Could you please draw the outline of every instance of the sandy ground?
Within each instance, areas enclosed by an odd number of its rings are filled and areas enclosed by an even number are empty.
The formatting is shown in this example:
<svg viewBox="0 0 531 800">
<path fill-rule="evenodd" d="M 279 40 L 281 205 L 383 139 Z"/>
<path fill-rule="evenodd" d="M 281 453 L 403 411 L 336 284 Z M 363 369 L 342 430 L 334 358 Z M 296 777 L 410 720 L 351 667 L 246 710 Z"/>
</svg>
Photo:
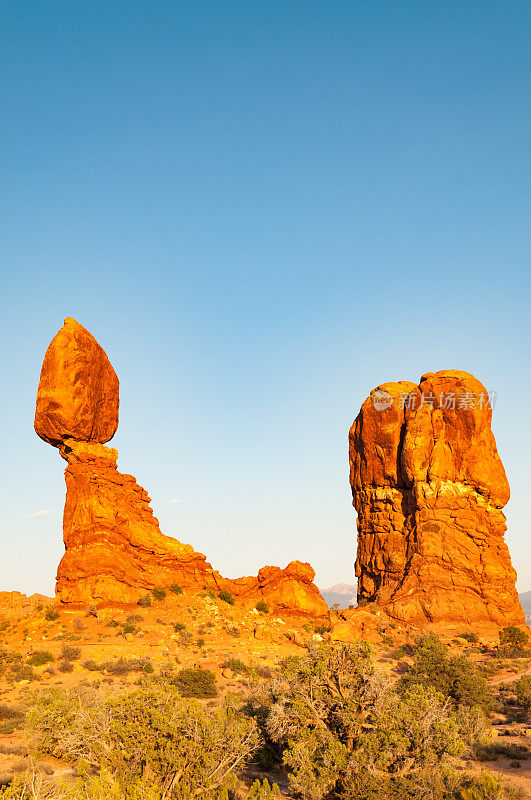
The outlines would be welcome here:
<svg viewBox="0 0 531 800">
<path fill-rule="evenodd" d="M 220 697 L 228 690 L 238 691 L 243 677 L 223 666 L 232 657 L 254 667 L 273 668 L 286 656 L 303 653 L 307 643 L 328 637 L 319 627 L 303 619 L 283 619 L 207 597 L 175 596 L 162 603 L 154 602 L 151 608 L 128 607 L 102 609 L 96 618 L 82 610 L 61 612 L 56 620 L 46 620 L 46 602 L 39 608 L 0 610 L 0 644 L 20 652 L 24 658 L 38 651 L 47 650 L 53 655 L 53 662 L 34 668 L 38 681 L 7 681 L 0 676 L 0 704 L 23 707 L 34 692 L 53 685 L 71 687 L 83 681 L 103 681 L 105 685 L 125 690 L 139 679 L 135 671 L 126 676 L 113 676 L 104 671 L 90 671 L 84 664 L 90 660 L 100 665 L 120 659 L 149 658 L 154 668 L 169 664 L 179 667 L 199 666 L 212 670 L 216 675 Z M 519 760 L 518 765 L 501 754 L 496 760 L 474 764 L 476 770 L 486 769 L 499 774 L 521 788 L 531 800 L 531 758 Z M 25 756 L 20 732 L 10 734 L 0 734 L 0 776 L 9 772 Z M 525 729 L 501 720 L 496 726 L 499 734 L 495 741 L 501 744 L 521 744 L 531 749 L 531 737 L 525 737 Z M 389 651 L 406 640 L 393 632 L 393 646 L 375 645 L 381 668 L 398 676 L 409 660 L 393 661 L 388 657 Z M 251 770 L 246 774 L 249 785 L 255 777 L 267 776 L 270 782 L 277 782 L 284 797 L 290 797 L 286 775 L 281 772 L 255 773 Z M 72 661 L 72 672 L 60 671 L 61 653 L 64 646 L 81 648 L 81 656 Z M 531 674 L 531 665 L 524 669 L 495 676 L 489 682 L 494 686 L 515 681 L 522 675 Z M 69 765 L 53 759 L 46 759 L 46 767 L 57 776 L 67 776 L 73 772 Z M 466 652 L 469 645 L 464 642 L 456 646 L 456 652 Z M 513 735 L 504 735 L 509 727 Z"/>
</svg>

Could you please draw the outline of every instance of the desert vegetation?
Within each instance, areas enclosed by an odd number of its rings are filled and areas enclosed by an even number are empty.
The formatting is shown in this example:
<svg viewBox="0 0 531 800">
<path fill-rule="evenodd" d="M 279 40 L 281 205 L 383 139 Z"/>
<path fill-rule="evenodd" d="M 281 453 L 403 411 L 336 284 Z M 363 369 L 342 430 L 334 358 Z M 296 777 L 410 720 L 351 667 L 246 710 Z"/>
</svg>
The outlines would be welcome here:
<svg viewBox="0 0 531 800">
<path fill-rule="evenodd" d="M 528 677 L 520 677 L 497 694 L 473 659 L 454 655 L 439 638 L 429 633 L 402 649 L 399 672 L 383 670 L 385 648 L 361 644 L 311 643 L 304 651 L 282 658 L 275 669 L 264 669 L 233 656 L 219 664 L 224 676 L 237 676 L 237 686 L 220 685 L 217 673 L 202 667 L 183 667 L 169 661 L 155 669 L 149 660 L 122 658 L 105 663 L 83 658 L 80 646 L 63 645 L 59 657 L 90 675 L 107 675 L 69 685 L 41 686 L 38 675 L 21 708 L 0 705 L 0 723 L 7 731 L 22 730 L 22 757 L 12 772 L 0 779 L 0 796 L 14 800 L 70 799 L 97 800 L 151 800 L 201 798 L 212 800 L 266 800 L 282 796 L 307 800 L 501 800 L 524 797 L 484 767 L 502 757 L 517 763 L 529 756 L 528 748 L 493 740 L 490 717 L 505 704 L 524 716 L 529 712 L 531 691 Z M 23 657 L 9 657 L 5 663 L 19 672 L 28 666 Z M 44 670 L 54 663 L 36 651 L 32 660 Z M 66 774 L 50 774 L 50 759 L 60 760 Z M 125 686 L 104 681 L 129 680 Z"/>
</svg>

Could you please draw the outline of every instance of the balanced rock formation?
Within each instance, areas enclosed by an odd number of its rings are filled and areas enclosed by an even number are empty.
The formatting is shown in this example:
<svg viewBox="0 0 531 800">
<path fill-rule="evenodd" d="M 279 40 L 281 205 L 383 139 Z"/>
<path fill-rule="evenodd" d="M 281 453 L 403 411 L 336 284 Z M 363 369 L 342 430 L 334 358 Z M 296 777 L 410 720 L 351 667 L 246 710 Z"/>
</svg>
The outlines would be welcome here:
<svg viewBox="0 0 531 800">
<path fill-rule="evenodd" d="M 253 604 L 263 598 L 276 613 L 327 617 L 328 609 L 313 581 L 314 573 L 310 565 L 292 561 L 283 571 L 277 567 L 264 567 L 257 576 L 232 580 L 223 578 L 193 547 L 162 534 L 150 505 L 150 498 L 133 476 L 120 473 L 117 468 L 117 450 L 104 445 L 115 433 L 118 422 L 119 387 L 116 375 L 104 351 L 91 334 L 72 318 L 67 318 L 63 327 L 50 343 L 43 363 L 36 404 L 35 430 L 42 439 L 57 447 L 68 464 L 65 473 L 67 492 L 63 521 L 64 555 L 58 567 L 56 597 L 65 604 L 136 603 L 141 595 L 156 587 L 168 587 L 174 584 L 191 591 L 226 589 L 246 603 Z"/>
<path fill-rule="evenodd" d="M 104 443 L 113 438 L 118 425 L 119 391 L 118 378 L 104 351 L 91 334 L 73 318 L 66 318 L 63 326 L 50 343 L 43 361 L 37 397 L 34 428 L 36 432 L 44 441 L 58 447 L 67 439 L 88 442 Z"/>
<path fill-rule="evenodd" d="M 504 539 L 505 519 L 502 509 L 509 500 L 509 487 L 491 428 L 492 407 L 485 387 L 474 376 L 458 370 L 424 374 L 418 386 L 409 382 L 385 383 L 374 389 L 364 403 L 350 431 L 350 477 L 354 505 L 358 513 L 358 548 L 356 565 L 359 603 L 374 602 L 393 618 L 418 625 L 429 623 L 521 624 L 525 620 L 515 588 L 516 577 Z"/>
</svg>

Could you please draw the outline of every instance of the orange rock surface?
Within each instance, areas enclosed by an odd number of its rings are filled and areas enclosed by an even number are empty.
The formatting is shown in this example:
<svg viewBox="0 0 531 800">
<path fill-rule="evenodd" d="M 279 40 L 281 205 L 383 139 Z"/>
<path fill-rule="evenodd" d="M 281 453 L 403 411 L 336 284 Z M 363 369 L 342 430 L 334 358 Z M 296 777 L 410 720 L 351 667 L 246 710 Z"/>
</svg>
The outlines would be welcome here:
<svg viewBox="0 0 531 800">
<path fill-rule="evenodd" d="M 67 604 L 112 603 L 136 603 L 140 596 L 155 587 L 181 586 L 185 590 L 226 589 L 245 603 L 254 605 L 263 598 L 273 612 L 328 617 L 327 606 L 313 582 L 314 572 L 308 563 L 292 562 L 285 568 L 264 567 L 257 576 L 232 580 L 224 578 L 193 547 L 162 534 L 150 506 L 150 497 L 132 476 L 117 471 L 117 450 L 103 445 L 116 431 L 118 408 L 118 381 L 107 357 L 92 335 L 70 317 L 47 349 L 38 390 L 35 428 L 40 437 L 57 447 L 68 464 L 65 473 L 67 492 L 63 522 L 65 553 L 58 567 L 56 594 L 60 601 Z"/>
<path fill-rule="evenodd" d="M 118 379 L 104 351 L 91 334 L 73 318 L 66 318 L 63 326 L 53 339 L 46 352 L 42 366 L 38 391 L 34 426 L 37 434 L 45 441 L 58 447 L 66 438 L 80 441 L 106 443 L 114 436 L 118 425 L 119 387 Z"/>
<path fill-rule="evenodd" d="M 509 487 L 491 428 L 492 411 L 485 387 L 474 376 L 458 370 L 424 374 L 418 386 L 410 382 L 386 383 L 376 388 L 364 403 L 350 431 L 350 476 L 354 505 L 358 513 L 358 550 L 356 564 L 359 602 L 376 602 L 393 618 L 418 625 L 435 622 L 508 625 L 525 622 L 515 587 L 516 576 L 504 538 L 506 526 L 502 510 L 509 498 Z"/>
</svg>

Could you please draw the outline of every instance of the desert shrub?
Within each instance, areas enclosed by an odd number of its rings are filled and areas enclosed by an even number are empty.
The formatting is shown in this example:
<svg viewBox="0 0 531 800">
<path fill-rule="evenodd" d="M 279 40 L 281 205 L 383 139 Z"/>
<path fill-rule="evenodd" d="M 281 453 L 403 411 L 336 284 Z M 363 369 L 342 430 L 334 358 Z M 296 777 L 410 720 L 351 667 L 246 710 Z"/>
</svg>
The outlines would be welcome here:
<svg viewBox="0 0 531 800">
<path fill-rule="evenodd" d="M 270 667 L 258 665 L 253 668 L 253 672 L 258 676 L 264 678 L 271 679 L 273 672 Z"/>
<path fill-rule="evenodd" d="M 528 634 L 521 629 L 515 626 L 507 626 L 498 632 L 500 642 L 499 651 L 501 656 L 507 658 L 514 658 L 526 655 L 526 648 L 528 640 Z"/>
<path fill-rule="evenodd" d="M 0 721 L 0 735 L 11 735 L 21 726 L 16 721 L 12 720 L 7 720 L 3 721 Z"/>
<path fill-rule="evenodd" d="M 496 744 L 498 753 L 512 759 L 525 760 L 529 758 L 530 754 L 528 749 L 525 745 L 521 745 L 512 743 L 507 743 L 500 742 Z"/>
<path fill-rule="evenodd" d="M 74 666 L 71 661 L 66 660 L 62 660 L 64 661 L 61 661 L 58 668 L 60 672 L 65 673 L 70 673 L 74 670 Z"/>
<path fill-rule="evenodd" d="M 179 645 L 184 648 L 189 647 L 192 643 L 194 638 L 191 632 L 187 631 L 188 630 L 184 630 L 180 632 L 178 640 Z"/>
<path fill-rule="evenodd" d="M 230 670 L 235 673 L 245 674 L 249 672 L 247 665 L 240 659 L 235 657 L 231 657 L 222 662 L 222 668 Z"/>
<path fill-rule="evenodd" d="M 476 665 L 463 656 L 449 658 L 446 645 L 436 635 L 432 633 L 417 637 L 413 653 L 414 663 L 410 670 L 400 681 L 400 687 L 405 689 L 414 685 L 420 685 L 434 689 L 452 700 L 456 706 L 461 704 L 471 707 L 478 707 L 487 712 L 493 707 L 493 698 L 488 684 Z"/>
<path fill-rule="evenodd" d="M 234 605 L 235 601 L 234 597 L 231 593 L 231 592 L 226 589 L 221 589 L 219 593 L 219 599 L 231 605 Z"/>
<path fill-rule="evenodd" d="M 395 660 L 399 661 L 400 660 L 406 655 L 407 649 L 405 645 L 401 645 L 393 650 L 390 654 L 390 657 Z"/>
<path fill-rule="evenodd" d="M 459 796 L 460 800 L 512 800 L 522 796 L 518 792 L 518 791 L 504 785 L 499 778 L 489 773 L 485 772 L 480 775 L 471 777 L 467 780 L 465 785 L 461 790 Z"/>
<path fill-rule="evenodd" d="M 3 721 L 11 719 L 18 719 L 23 718 L 24 714 L 18 707 L 8 706 L 4 704 L 0 704 L 0 721 Z"/>
<path fill-rule="evenodd" d="M 144 618 L 141 614 L 131 614 L 126 618 L 126 622 L 133 625 L 139 622 L 142 622 Z"/>
<path fill-rule="evenodd" d="M 311 647 L 307 656 L 284 659 L 281 677 L 255 689 L 253 708 L 266 739 L 282 748 L 284 765 L 290 769 L 290 789 L 307 800 L 318 800 L 333 795 L 346 800 L 435 797 L 442 799 L 453 797 L 461 779 L 452 766 L 454 757 L 465 754 L 468 745 L 479 737 L 481 722 L 476 713 L 462 709 L 456 713 L 439 693 L 429 686 L 413 685 L 398 692 L 389 678 L 377 672 L 367 644 Z"/>
<path fill-rule="evenodd" d="M 514 685 L 515 692 L 518 705 L 528 711 L 531 710 L 531 675 L 525 675 L 518 679 Z"/>
<path fill-rule="evenodd" d="M 14 673 L 23 668 L 23 663 L 22 654 L 19 652 L 0 647 L 0 674 L 8 677 L 9 673 Z"/>
<path fill-rule="evenodd" d="M 487 742 L 477 745 L 474 749 L 474 756 L 479 762 L 496 761 L 500 755 L 512 759 L 526 760 L 531 756 L 526 746 L 512 743 L 507 743 L 500 741 Z"/>
<path fill-rule="evenodd" d="M 0 734 L 11 734 L 22 725 L 24 714 L 18 707 L 8 706 L 0 703 Z"/>
<path fill-rule="evenodd" d="M 169 591 L 177 595 L 179 595 L 183 594 L 183 590 L 181 586 L 175 583 L 172 583 L 168 588 Z"/>
<path fill-rule="evenodd" d="M 472 632 L 466 632 L 459 634 L 459 638 L 461 638 L 473 644 L 478 643 L 479 639 L 478 635 L 474 632 L 470 631 Z"/>
<path fill-rule="evenodd" d="M 73 624 L 73 628 L 76 633 L 80 633 L 87 629 L 85 625 L 80 617 L 76 617 L 74 620 Z"/>
<path fill-rule="evenodd" d="M 101 669 L 100 665 L 94 660 L 90 659 L 85 661 L 84 661 L 83 665 L 85 669 L 89 670 L 90 671 L 97 671 Z"/>
<path fill-rule="evenodd" d="M 241 634 L 241 632 L 239 628 L 235 626 L 228 626 L 226 630 L 228 634 L 229 635 L 235 638 L 239 638 Z"/>
<path fill-rule="evenodd" d="M 175 633 L 179 633 L 185 630 L 186 630 L 186 625 L 182 623 L 174 623 L 173 625 Z"/>
<path fill-rule="evenodd" d="M 45 617 L 47 621 L 53 621 L 57 620 L 59 616 L 59 613 L 58 609 L 52 606 L 48 606 L 46 609 L 45 613 Z"/>
<path fill-rule="evenodd" d="M 152 600 L 150 595 L 144 595 L 137 600 L 137 605 L 141 607 L 148 607 L 152 605 Z"/>
<path fill-rule="evenodd" d="M 256 603 L 256 608 L 260 613 L 265 614 L 269 613 L 269 607 L 267 603 L 263 600 L 259 600 L 257 604 Z"/>
<path fill-rule="evenodd" d="M 61 658 L 68 661 L 73 661 L 78 660 L 81 656 L 81 648 L 67 645 L 63 645 L 61 651 Z"/>
<path fill-rule="evenodd" d="M 133 624 L 126 622 L 127 623 L 123 624 L 121 634 L 124 635 L 131 634 L 135 633 L 137 629 L 136 628 Z"/>
<path fill-rule="evenodd" d="M 29 655 L 27 659 L 27 663 L 31 666 L 42 666 L 55 660 L 53 655 L 48 651 L 35 651 Z"/>
<path fill-rule="evenodd" d="M 180 699 L 170 692 L 144 688 L 116 701 L 112 709 L 113 721 L 111 731 L 112 738 L 120 742 L 121 748 L 115 748 L 106 760 L 112 772 L 126 780 L 140 778 L 148 766 L 158 785 L 172 788 L 173 797 L 188 798 L 195 796 L 222 797 L 220 790 L 230 787 L 233 770 L 247 761 L 257 745 L 258 738 L 256 730 L 251 721 L 241 718 L 228 706 L 208 715 L 198 704 Z"/>
<path fill-rule="evenodd" d="M 205 639 L 201 637 L 197 639 L 196 643 L 197 647 L 202 648 L 205 646 Z"/>
<path fill-rule="evenodd" d="M 153 672 L 153 667 L 149 658 L 134 658 L 128 659 L 120 657 L 117 661 L 111 661 L 106 663 L 101 666 L 108 674 L 116 676 L 123 676 L 127 675 L 131 672 L 142 672 L 148 674 Z"/>
<path fill-rule="evenodd" d="M 211 671 L 200 668 L 184 668 L 177 672 L 174 683 L 182 696 L 186 698 L 209 698 L 217 696 L 217 691 L 215 675 Z"/>
<path fill-rule="evenodd" d="M 8 781 L 4 781 L 3 789 L 0 785 L 0 798 L 4 798 L 4 800 L 68 800 L 66 799 L 73 796 L 61 786 L 57 785 L 56 781 L 43 770 L 31 765 L 27 769 L 19 770 L 16 774 L 9 776 Z"/>
<path fill-rule="evenodd" d="M 17 681 L 27 680 L 30 681 L 38 680 L 38 676 L 30 665 L 25 665 L 18 669 L 13 669 L 12 677 Z"/>
<path fill-rule="evenodd" d="M 97 720 L 97 712 L 99 708 L 95 691 L 79 687 L 72 690 L 66 690 L 60 687 L 53 687 L 34 697 L 26 716 L 26 735 L 30 750 L 35 756 L 51 755 L 60 759 L 64 756 L 81 757 L 81 753 L 77 749 L 77 741 L 80 737 L 82 728 L 91 715 L 91 709 L 94 713 L 90 722 L 101 735 L 101 730 Z M 91 762 L 95 766 L 97 762 Z"/>
<path fill-rule="evenodd" d="M 262 783 L 259 779 L 256 779 L 251 786 L 246 800 L 273 800 L 281 797 L 280 789 L 276 783 L 271 786 L 266 778 Z"/>
<path fill-rule="evenodd" d="M 323 623 L 318 625 L 315 628 L 315 633 L 322 636 L 323 635 L 328 631 L 328 626 Z"/>
<path fill-rule="evenodd" d="M 52 690 L 39 696 L 32 707 L 28 723 L 28 735 L 33 751 L 39 754 L 50 754 L 78 761 L 82 759 L 86 767 L 78 783 L 78 795 L 92 800 L 159 800 L 163 797 L 187 800 L 194 797 L 221 800 L 233 784 L 235 772 L 244 766 L 258 746 L 258 735 L 254 722 L 241 716 L 228 704 L 208 714 L 196 701 L 183 699 L 173 685 L 152 680 L 148 683 L 127 694 L 108 696 L 89 688 L 66 691 Z M 94 775 L 89 774 L 91 768 L 96 771 Z"/>
<path fill-rule="evenodd" d="M 152 590 L 152 594 L 156 601 L 162 601 L 166 598 L 167 594 L 166 590 L 162 587 L 154 587 Z"/>
</svg>

